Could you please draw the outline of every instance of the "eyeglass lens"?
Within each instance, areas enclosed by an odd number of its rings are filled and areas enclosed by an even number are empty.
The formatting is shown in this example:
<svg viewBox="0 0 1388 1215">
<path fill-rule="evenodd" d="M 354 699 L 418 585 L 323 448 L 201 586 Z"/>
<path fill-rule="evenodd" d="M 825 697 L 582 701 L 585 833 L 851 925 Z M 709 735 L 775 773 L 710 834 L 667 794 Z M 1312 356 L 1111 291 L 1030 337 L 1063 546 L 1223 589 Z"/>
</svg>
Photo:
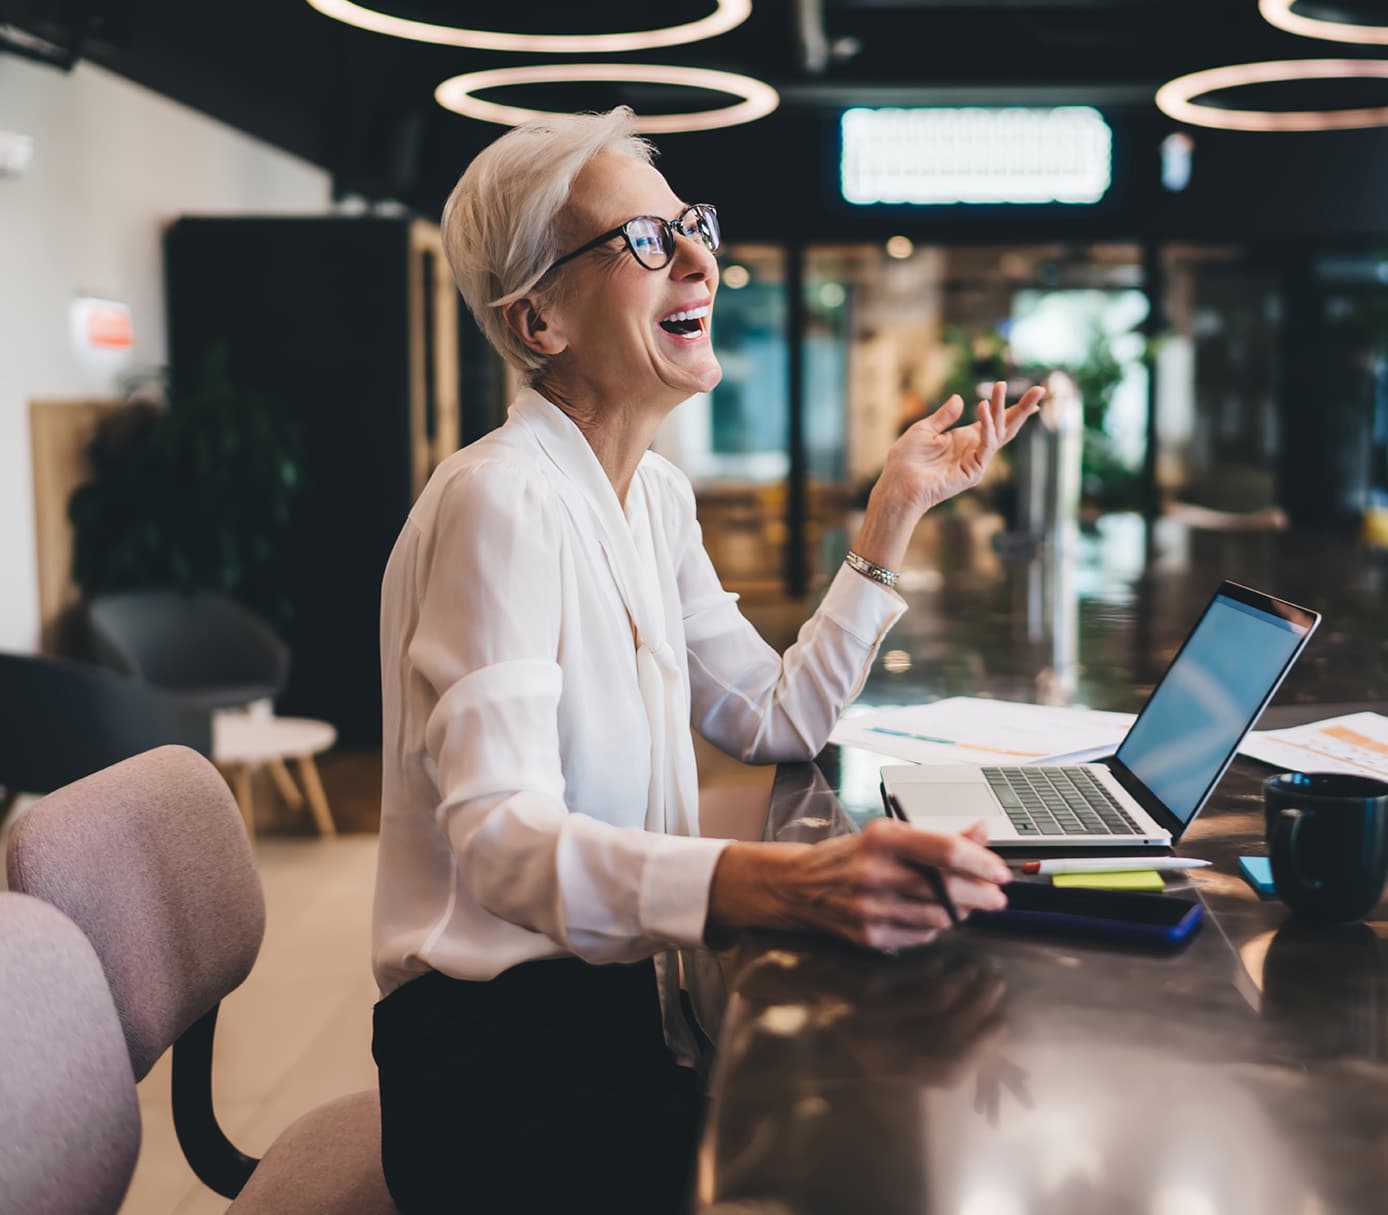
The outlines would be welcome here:
<svg viewBox="0 0 1388 1215">
<path fill-rule="evenodd" d="M 706 245 L 711 251 L 718 251 L 721 241 L 721 232 L 716 212 L 712 207 L 702 205 L 695 207 L 694 214 L 696 223 Z"/>
<path fill-rule="evenodd" d="M 673 254 L 673 235 L 658 219 L 642 217 L 631 221 L 626 225 L 625 232 L 632 251 L 642 265 L 653 269 L 663 267 Z"/>
<path fill-rule="evenodd" d="M 718 249 L 721 237 L 716 214 L 710 207 L 696 206 L 671 225 L 653 217 L 639 217 L 626 224 L 625 232 L 633 252 L 642 265 L 657 270 L 667 264 L 674 254 L 675 228 L 688 237 L 697 237 L 711 252 Z"/>
</svg>

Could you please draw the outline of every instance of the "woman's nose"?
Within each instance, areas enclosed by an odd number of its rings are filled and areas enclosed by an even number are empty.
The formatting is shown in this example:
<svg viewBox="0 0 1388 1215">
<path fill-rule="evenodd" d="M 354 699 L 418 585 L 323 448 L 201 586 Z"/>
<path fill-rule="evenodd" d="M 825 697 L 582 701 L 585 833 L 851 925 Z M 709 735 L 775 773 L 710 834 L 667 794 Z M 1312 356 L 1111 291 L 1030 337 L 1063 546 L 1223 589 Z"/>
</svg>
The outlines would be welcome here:
<svg viewBox="0 0 1388 1215">
<path fill-rule="evenodd" d="M 680 234 L 676 237 L 673 267 L 674 276 L 684 279 L 710 279 L 716 276 L 717 268 L 716 258 L 699 237 Z"/>
</svg>

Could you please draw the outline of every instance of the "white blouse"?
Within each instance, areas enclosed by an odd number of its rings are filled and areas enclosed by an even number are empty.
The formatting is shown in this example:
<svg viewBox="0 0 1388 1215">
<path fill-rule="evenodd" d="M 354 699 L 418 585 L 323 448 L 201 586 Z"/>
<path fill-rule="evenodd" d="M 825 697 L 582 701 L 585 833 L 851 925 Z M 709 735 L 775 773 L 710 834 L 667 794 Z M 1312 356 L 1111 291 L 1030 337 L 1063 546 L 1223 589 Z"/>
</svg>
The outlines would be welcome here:
<svg viewBox="0 0 1388 1215">
<path fill-rule="evenodd" d="M 505 425 L 441 463 L 416 503 L 390 557 L 383 584 L 381 645 L 384 709 L 382 818 L 374 916 L 373 967 L 383 995 L 431 968 L 461 979 L 486 980 L 524 961 L 572 955 L 600 964 L 655 957 L 667 1038 L 680 1061 L 692 1062 L 692 1040 L 678 1010 L 679 969 L 673 951 L 701 946 L 713 871 L 727 841 L 698 838 L 698 787 L 690 725 L 730 755 L 759 763 L 810 759 L 820 750 L 843 707 L 857 694 L 884 634 L 905 609 L 899 595 L 843 568 L 784 658 L 766 645 L 722 588 L 703 546 L 688 478 L 654 452 L 643 456 L 623 508 L 588 442 L 569 418 L 531 389 L 520 391 Z M 686 982 L 709 966 L 691 953 L 684 957 Z"/>
</svg>

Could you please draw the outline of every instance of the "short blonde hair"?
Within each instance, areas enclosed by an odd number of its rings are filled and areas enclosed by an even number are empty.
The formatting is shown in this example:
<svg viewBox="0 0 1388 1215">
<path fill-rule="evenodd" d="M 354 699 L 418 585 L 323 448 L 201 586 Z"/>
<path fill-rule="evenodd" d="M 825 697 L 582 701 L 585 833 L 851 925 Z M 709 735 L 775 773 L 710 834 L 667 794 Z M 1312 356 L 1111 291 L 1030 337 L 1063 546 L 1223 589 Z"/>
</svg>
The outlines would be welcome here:
<svg viewBox="0 0 1388 1215">
<path fill-rule="evenodd" d="M 532 381 L 549 360 L 529 349 L 507 325 L 501 309 L 533 289 L 558 255 L 556 231 L 558 215 L 569 197 L 574 179 L 588 162 L 601 152 L 615 152 L 649 164 L 655 157 L 653 145 L 635 134 L 635 114 L 625 105 L 608 112 L 545 116 L 519 125 L 485 148 L 469 165 L 450 194 L 442 213 L 442 240 L 456 284 L 480 328 L 500 355 Z"/>
</svg>

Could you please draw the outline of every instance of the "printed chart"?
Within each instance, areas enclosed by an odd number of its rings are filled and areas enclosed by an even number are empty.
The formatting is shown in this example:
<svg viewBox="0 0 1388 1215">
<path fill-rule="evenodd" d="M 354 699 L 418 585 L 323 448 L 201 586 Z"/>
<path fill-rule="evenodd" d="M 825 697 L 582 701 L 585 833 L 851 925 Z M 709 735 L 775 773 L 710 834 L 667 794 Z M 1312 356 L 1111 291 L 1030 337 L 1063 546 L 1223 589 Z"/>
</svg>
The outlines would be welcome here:
<svg viewBox="0 0 1388 1215">
<path fill-rule="evenodd" d="M 1283 769 L 1295 771 L 1342 772 L 1388 779 L 1388 717 L 1370 712 L 1361 712 L 1285 729 L 1250 734 L 1239 750 L 1244 754 Z"/>
</svg>

